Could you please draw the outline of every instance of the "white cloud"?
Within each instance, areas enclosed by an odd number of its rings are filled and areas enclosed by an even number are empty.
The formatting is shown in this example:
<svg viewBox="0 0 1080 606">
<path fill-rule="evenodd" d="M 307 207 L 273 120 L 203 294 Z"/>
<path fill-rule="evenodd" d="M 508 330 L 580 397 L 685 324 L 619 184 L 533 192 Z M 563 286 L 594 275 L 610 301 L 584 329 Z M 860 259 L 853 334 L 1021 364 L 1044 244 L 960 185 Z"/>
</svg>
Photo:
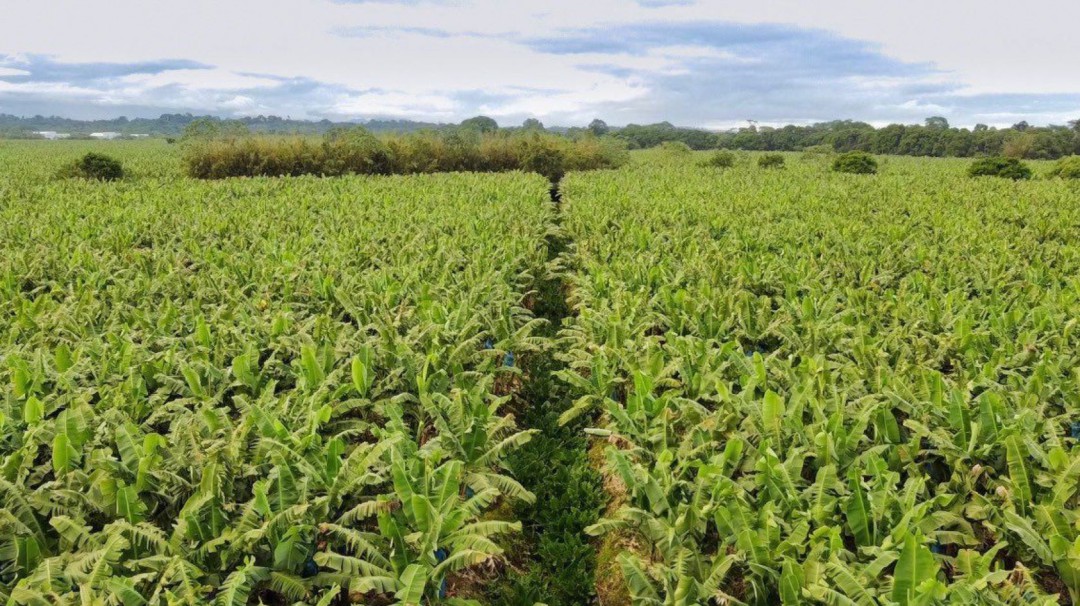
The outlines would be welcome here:
<svg viewBox="0 0 1080 606">
<path fill-rule="evenodd" d="M 45 95 L 70 98 L 88 96 L 100 96 L 102 91 L 92 88 L 77 86 L 62 82 L 25 82 L 13 83 L 0 80 L 0 93 L 9 93 L 29 95 Z"/>
<path fill-rule="evenodd" d="M 256 101 L 251 97 L 240 95 L 236 95 L 229 99 L 220 102 L 220 106 L 225 109 L 236 111 L 241 111 L 250 109 L 256 106 Z"/>
<path fill-rule="evenodd" d="M 241 90 L 275 86 L 281 83 L 279 79 L 262 76 L 256 76 L 240 74 L 221 69 L 183 69 L 165 71 L 158 73 L 133 74 L 117 78 L 116 82 L 122 86 L 129 86 L 135 89 L 146 89 L 169 86 L 179 86 L 193 90 Z"/>
<path fill-rule="evenodd" d="M 724 48 L 691 38 L 644 46 L 639 51 L 559 52 L 558 37 L 575 30 L 602 32 L 621 26 L 690 23 L 786 24 L 831 32 L 839 38 L 871 42 L 867 49 L 906 64 L 934 64 L 913 74 L 854 74 L 844 81 L 849 88 L 833 91 L 834 105 L 796 108 L 781 104 L 769 115 L 795 122 L 812 112 L 831 111 L 869 120 L 921 111 L 952 108 L 951 104 L 906 95 L 915 84 L 940 89 L 951 83 L 954 93 L 1080 94 L 1080 70 L 1074 69 L 1080 41 L 1073 31 L 1080 18 L 1080 4 L 1071 0 L 1028 0 L 1023 12 L 1040 18 L 1020 18 L 983 0 L 910 0 L 901 4 L 857 0 L 764 0 L 760 2 L 592 0 L 409 2 L 357 2 L 318 0 L 160 0 L 110 0 L 108 10 L 82 0 L 9 0 L 0 29 L 0 76 L 27 80 L 0 85 L 0 94 L 37 95 L 42 99 L 84 97 L 90 104 L 212 110 L 227 113 L 259 112 L 346 116 L 385 115 L 453 120 L 481 111 L 509 119 L 531 114 L 549 121 L 612 111 L 632 118 L 683 115 L 702 124 L 728 124 L 731 119 L 677 107 L 645 106 L 646 97 L 663 93 L 674 103 L 700 106 L 706 95 L 692 101 L 659 89 L 652 80 L 677 77 L 688 87 L 720 65 L 751 67 L 812 61 L 816 48 L 803 49 L 801 57 L 763 57 L 753 45 Z M 193 61 L 209 69 L 165 69 L 82 82 L 38 82 L 31 64 L 37 55 L 63 63 L 128 63 L 170 59 Z M 734 78 L 722 83 L 723 91 L 750 112 L 763 107 L 763 93 Z M 780 90 L 801 76 L 774 69 Z M 549 49 L 522 43 L 538 37 L 556 40 Z M 310 84 L 299 93 L 287 87 L 299 80 Z M 964 104 L 959 110 L 973 116 L 976 110 Z"/>
<path fill-rule="evenodd" d="M 329 109 L 329 113 L 347 118 L 373 116 L 413 118 L 444 118 L 453 116 L 457 106 L 453 99 L 438 95 L 417 95 L 400 92 L 376 92 L 345 96 Z"/>
</svg>

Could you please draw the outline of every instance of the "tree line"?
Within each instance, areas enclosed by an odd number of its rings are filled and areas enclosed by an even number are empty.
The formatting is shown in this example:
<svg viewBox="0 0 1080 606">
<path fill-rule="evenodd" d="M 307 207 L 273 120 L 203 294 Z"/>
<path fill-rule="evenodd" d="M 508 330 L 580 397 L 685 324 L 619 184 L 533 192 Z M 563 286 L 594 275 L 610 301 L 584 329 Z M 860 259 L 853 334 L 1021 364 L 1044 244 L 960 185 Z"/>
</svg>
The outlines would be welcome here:
<svg viewBox="0 0 1080 606">
<path fill-rule="evenodd" d="M 676 127 L 666 122 L 646 126 L 634 125 L 610 130 L 614 136 L 626 141 L 631 149 L 653 147 L 667 141 L 681 141 L 693 149 L 735 149 L 757 151 L 800 151 L 823 145 L 838 152 L 861 151 L 877 154 L 946 157 L 1007 156 L 1032 159 L 1051 159 L 1080 154 L 1080 120 L 1074 120 L 1063 126 L 1054 125 L 1038 127 L 1023 122 L 1001 129 L 978 124 L 972 129 L 951 127 L 944 117 L 930 117 L 921 125 L 894 124 L 878 128 L 864 122 L 846 120 L 819 123 L 807 126 L 788 125 L 780 128 L 751 126 L 727 132 L 715 133 L 694 129 Z"/>
<path fill-rule="evenodd" d="M 337 128 L 356 125 L 356 123 L 323 120 L 313 121 L 268 115 L 249 116 L 231 119 L 187 113 L 161 114 L 158 118 L 128 118 L 123 116 L 111 119 L 93 120 L 80 120 L 54 116 L 35 116 L 23 117 L 7 114 L 0 114 L 0 138 L 20 139 L 37 138 L 36 131 L 52 131 L 69 133 L 74 138 L 84 138 L 93 132 L 115 132 L 123 134 L 146 134 L 159 137 L 180 137 L 191 124 L 213 123 L 224 125 L 239 125 L 253 133 L 272 134 L 323 135 Z M 370 132 L 401 133 L 442 129 L 452 125 L 440 123 L 405 120 L 369 120 L 361 123 Z"/>
<path fill-rule="evenodd" d="M 951 127 L 944 117 L 928 117 L 922 125 L 893 124 L 879 128 L 865 122 L 846 120 L 829 121 L 805 126 L 764 127 L 755 125 L 723 132 L 674 126 L 671 122 L 613 127 L 598 118 L 585 127 L 547 127 L 532 117 L 517 127 L 502 127 L 491 117 L 477 116 L 456 124 L 422 122 L 406 120 L 371 120 L 359 123 L 372 133 L 413 133 L 423 131 L 447 132 L 463 128 L 484 133 L 499 131 L 531 131 L 563 135 L 573 139 L 610 136 L 625 142 L 629 149 L 648 149 L 666 142 L 682 142 L 694 150 L 733 149 L 757 151 L 800 151 L 823 145 L 838 152 L 861 151 L 877 154 L 946 157 L 1007 156 L 1032 159 L 1051 159 L 1080 154 L 1080 118 L 1063 125 L 1034 126 L 1022 121 L 1006 129 L 977 124 L 973 129 Z M 342 127 L 353 127 L 358 123 L 300 120 L 275 116 L 252 116 L 233 120 L 188 114 L 164 114 L 155 119 L 140 118 L 84 121 L 55 117 L 22 117 L 0 114 L 0 137 L 34 137 L 34 131 L 56 130 L 74 134 L 107 131 L 172 137 L 179 136 L 191 127 L 199 128 L 207 125 L 259 134 L 325 135 Z"/>
</svg>

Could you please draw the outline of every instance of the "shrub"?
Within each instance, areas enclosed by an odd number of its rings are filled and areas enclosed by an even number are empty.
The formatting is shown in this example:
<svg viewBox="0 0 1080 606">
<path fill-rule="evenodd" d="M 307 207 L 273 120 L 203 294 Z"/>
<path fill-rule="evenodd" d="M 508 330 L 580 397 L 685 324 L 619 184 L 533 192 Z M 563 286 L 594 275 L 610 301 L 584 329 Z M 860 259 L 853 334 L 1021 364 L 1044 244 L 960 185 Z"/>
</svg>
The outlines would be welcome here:
<svg viewBox="0 0 1080 606">
<path fill-rule="evenodd" d="M 874 157 L 866 152 L 853 151 L 842 154 L 833 161 L 832 169 L 836 172 L 858 174 L 876 174 L 878 168 L 878 164 Z"/>
<path fill-rule="evenodd" d="M 1080 179 L 1080 157 L 1075 155 L 1059 159 L 1049 174 L 1049 176 L 1067 179 Z"/>
<path fill-rule="evenodd" d="M 619 167 L 629 161 L 628 145 L 625 141 L 610 137 L 588 137 L 574 141 L 559 138 L 565 151 L 567 166 L 567 170 L 582 171 Z"/>
<path fill-rule="evenodd" d="M 835 151 L 832 146 L 824 144 L 820 144 L 807 147 L 803 150 L 803 159 L 811 159 L 816 158 L 831 157 L 835 155 Z"/>
<path fill-rule="evenodd" d="M 682 156 L 691 154 L 693 150 L 689 145 L 681 141 L 665 141 L 659 146 L 662 151 L 670 154 Z"/>
<path fill-rule="evenodd" d="M 248 176 L 297 176 L 307 174 L 324 174 L 333 169 L 326 161 L 326 148 L 302 138 L 278 137 L 251 137 L 240 139 L 218 139 L 201 141 L 189 146 L 185 159 L 185 167 L 188 175 L 196 178 L 213 179 Z"/>
<path fill-rule="evenodd" d="M 622 165 L 627 159 L 626 147 L 609 139 L 587 138 L 575 141 L 562 137 L 534 132 L 513 132 L 501 131 L 483 134 L 473 129 L 460 129 L 444 132 L 424 132 L 380 138 L 358 127 L 332 130 L 322 140 L 299 137 L 266 137 L 204 138 L 187 142 L 184 161 L 187 174 L 193 178 L 210 179 L 250 176 L 291 176 L 306 175 L 337 176 L 351 174 L 402 174 L 448 172 L 499 172 L 521 170 L 536 172 L 557 183 L 567 171 L 612 168 Z"/>
<path fill-rule="evenodd" d="M 809 147 L 802 150 L 802 156 L 810 157 L 821 156 L 834 156 L 836 150 L 830 145 L 823 145 L 812 145 Z"/>
<path fill-rule="evenodd" d="M 61 176 L 67 178 L 78 178 L 101 181 L 116 181 L 124 178 L 124 170 L 122 164 L 117 160 L 105 155 L 91 152 L 66 167 L 61 171 Z"/>
<path fill-rule="evenodd" d="M 385 174 L 390 172 L 392 165 L 391 151 L 380 140 L 363 127 L 336 128 L 326 134 L 323 141 L 323 153 L 325 158 L 321 173 L 325 175 L 334 176 L 349 174 Z"/>
<path fill-rule="evenodd" d="M 552 184 L 558 183 L 564 177 L 566 170 L 567 158 L 563 149 L 552 141 L 538 138 L 528 144 L 522 158 L 522 168 L 528 171 L 535 172 L 548 178 Z"/>
<path fill-rule="evenodd" d="M 1028 132 L 1021 132 L 1006 139 L 1002 147 L 1003 155 L 1007 157 L 1021 159 L 1031 157 L 1037 141 L 1036 136 L 1032 133 Z"/>
<path fill-rule="evenodd" d="M 782 154 L 770 153 L 761 156 L 758 160 L 758 166 L 762 168 L 783 168 L 786 160 Z"/>
<path fill-rule="evenodd" d="M 990 176 L 1020 180 L 1030 179 L 1032 175 L 1031 168 L 1016 158 L 994 157 L 978 159 L 967 169 L 970 177 Z"/>
<path fill-rule="evenodd" d="M 736 158 L 734 153 L 726 150 L 721 150 L 713 154 L 707 159 L 700 164 L 705 167 L 720 168 L 730 168 L 734 166 Z"/>
</svg>

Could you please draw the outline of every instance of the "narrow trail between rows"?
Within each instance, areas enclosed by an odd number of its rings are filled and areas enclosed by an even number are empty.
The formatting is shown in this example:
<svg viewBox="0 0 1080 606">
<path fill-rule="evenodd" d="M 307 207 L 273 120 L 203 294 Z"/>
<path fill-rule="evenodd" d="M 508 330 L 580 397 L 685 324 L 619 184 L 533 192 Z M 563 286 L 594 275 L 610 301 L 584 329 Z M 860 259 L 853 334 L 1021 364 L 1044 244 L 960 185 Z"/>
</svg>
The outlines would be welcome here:
<svg viewBox="0 0 1080 606">
<path fill-rule="evenodd" d="M 594 603 L 596 552 L 583 529 L 596 521 L 606 502 L 600 476 L 588 464 L 586 439 L 581 424 L 559 425 L 558 417 L 572 402 L 567 386 L 554 375 L 565 365 L 557 359 L 561 347 L 556 339 L 565 319 L 571 315 L 561 274 L 549 272 L 537 284 L 535 315 L 548 321 L 542 335 L 552 341 L 552 346 L 526 363 L 526 380 L 520 396 L 524 404 L 519 421 L 521 427 L 540 430 L 533 439 L 510 456 L 508 463 L 515 477 L 537 496 L 534 505 L 519 506 L 517 514 L 524 526 L 522 554 L 509 554 L 521 569 L 520 573 L 507 575 L 493 591 L 490 602 L 496 606 L 532 606 L 537 602 L 552 606 L 580 606 Z M 553 184 L 549 194 L 555 211 L 552 219 L 555 233 L 547 239 L 548 261 L 555 261 L 569 244 L 561 232 L 562 197 L 558 182 Z"/>
</svg>

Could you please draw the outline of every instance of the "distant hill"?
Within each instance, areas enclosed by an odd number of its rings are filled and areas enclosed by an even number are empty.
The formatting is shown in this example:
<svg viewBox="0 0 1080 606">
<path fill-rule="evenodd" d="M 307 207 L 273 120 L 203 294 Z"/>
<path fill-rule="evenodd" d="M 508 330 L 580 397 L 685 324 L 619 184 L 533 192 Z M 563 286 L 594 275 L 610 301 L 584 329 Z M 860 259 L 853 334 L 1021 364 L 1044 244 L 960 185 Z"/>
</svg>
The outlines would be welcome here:
<svg viewBox="0 0 1080 606">
<path fill-rule="evenodd" d="M 201 118 L 221 120 L 215 117 L 187 114 L 164 114 L 155 119 L 122 117 L 108 120 L 76 120 L 53 116 L 22 117 L 0 113 L 0 138 L 31 138 L 35 132 L 52 131 L 71 134 L 75 138 L 97 132 L 115 132 L 125 135 L 144 134 L 154 136 L 168 137 L 180 135 L 188 124 Z M 244 123 L 253 132 L 284 134 L 321 134 L 337 126 L 351 126 L 359 124 L 374 132 L 388 132 L 403 133 L 429 129 L 440 129 L 451 126 L 447 124 L 401 120 L 371 120 L 364 122 L 345 122 L 295 120 L 276 116 L 241 117 L 235 121 Z"/>
</svg>

